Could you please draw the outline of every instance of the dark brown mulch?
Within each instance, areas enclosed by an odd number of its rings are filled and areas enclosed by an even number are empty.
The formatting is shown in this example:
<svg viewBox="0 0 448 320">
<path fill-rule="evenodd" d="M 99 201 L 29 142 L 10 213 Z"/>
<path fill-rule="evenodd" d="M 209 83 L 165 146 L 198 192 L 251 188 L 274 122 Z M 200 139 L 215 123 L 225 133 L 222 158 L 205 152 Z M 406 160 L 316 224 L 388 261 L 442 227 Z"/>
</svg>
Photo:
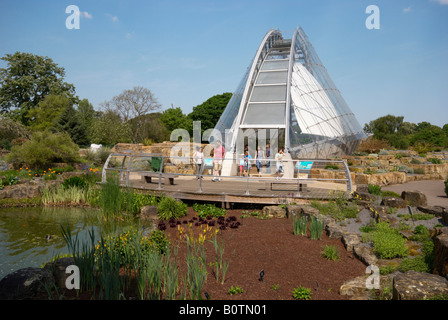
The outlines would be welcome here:
<svg viewBox="0 0 448 320">
<path fill-rule="evenodd" d="M 224 283 L 216 281 L 214 270 L 215 253 L 213 245 L 210 241 L 205 241 L 207 268 L 207 282 L 203 291 L 203 299 L 206 291 L 212 300 L 293 300 L 292 290 L 299 286 L 312 289 L 312 300 L 347 300 L 351 297 L 339 295 L 339 288 L 345 281 L 365 274 L 366 266 L 345 249 L 341 240 L 329 238 L 324 232 L 321 240 L 311 240 L 309 236 L 298 236 L 293 234 L 293 225 L 291 219 L 283 218 L 262 219 L 255 217 L 241 218 L 243 210 L 228 210 L 226 217 L 235 217 L 240 224 L 236 229 L 228 227 L 218 233 L 218 241 L 224 240 L 224 260 L 230 262 Z M 178 246 L 179 278 L 186 273 L 185 255 L 187 250 L 185 239 L 180 240 L 177 227 L 171 227 L 166 223 L 167 227 L 164 231 L 173 245 Z M 194 226 L 198 220 L 196 214 L 190 206 L 187 216 L 178 220 L 187 231 L 189 222 L 193 221 L 190 229 L 197 233 L 201 231 L 201 226 Z M 99 299 L 86 292 L 80 293 L 64 290 L 63 300 L 84 300 Z M 336 247 L 341 258 L 337 261 L 330 261 L 323 257 L 321 253 L 325 245 Z M 231 286 L 243 289 L 243 293 L 232 295 L 228 293 Z M 138 299 L 134 288 L 125 296 Z M 260 270 L 264 270 L 263 281 L 260 281 Z M 48 295 L 44 294 L 40 299 L 48 299 Z"/>
<path fill-rule="evenodd" d="M 208 276 L 204 291 L 209 293 L 212 300 L 288 300 L 293 299 L 291 292 L 294 288 L 301 286 L 312 289 L 312 300 L 345 300 L 350 297 L 339 295 L 339 288 L 345 281 L 365 274 L 366 266 L 345 249 L 340 239 L 331 239 L 324 233 L 321 240 L 312 240 L 307 236 L 298 236 L 293 234 L 292 220 L 284 218 L 260 219 L 255 217 L 241 218 L 242 210 L 228 210 L 226 216 L 235 216 L 241 224 L 238 228 L 227 228 L 218 234 L 218 240 L 223 237 L 225 250 L 224 257 L 225 261 L 230 261 L 224 284 L 217 283 L 214 277 L 214 266 L 208 266 Z M 335 246 L 339 252 L 340 259 L 336 261 L 328 260 L 320 255 L 325 244 Z M 206 242 L 207 256 L 207 263 L 214 262 L 215 258 L 214 248 L 210 242 Z M 167 226 L 166 233 L 172 241 L 177 239 L 177 228 Z M 243 288 L 244 292 L 236 295 L 229 295 L 228 291 L 231 286 Z M 196 214 L 189 209 L 188 215 L 180 220 L 189 221 Z M 181 259 L 185 251 L 185 246 L 180 246 L 179 253 L 179 261 L 185 261 Z M 258 279 L 260 270 L 264 270 L 263 282 Z M 181 273 L 184 266 L 180 265 Z"/>
</svg>

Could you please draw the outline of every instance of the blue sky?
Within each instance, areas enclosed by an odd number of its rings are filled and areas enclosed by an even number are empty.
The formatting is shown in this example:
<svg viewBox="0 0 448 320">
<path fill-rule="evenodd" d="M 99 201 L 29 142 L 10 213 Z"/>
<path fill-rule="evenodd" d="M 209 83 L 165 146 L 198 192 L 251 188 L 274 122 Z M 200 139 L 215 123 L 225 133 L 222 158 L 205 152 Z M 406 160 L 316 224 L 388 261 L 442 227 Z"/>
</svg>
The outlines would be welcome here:
<svg viewBox="0 0 448 320">
<path fill-rule="evenodd" d="M 0 56 L 18 51 L 47 56 L 66 69 L 66 82 L 74 84 L 79 98 L 87 98 L 97 110 L 101 103 L 134 86 L 142 86 L 150 89 L 162 105 L 162 111 L 171 106 L 180 107 L 187 113 L 213 95 L 234 91 L 267 31 L 273 28 L 278 29 L 290 36 L 298 25 L 303 28 L 333 80 L 362 126 L 369 121 L 388 114 L 405 117 L 405 121 L 417 123 L 425 121 L 441 126 L 448 122 L 448 0 L 321 0 L 267 1 L 263 0 L 215 1 L 172 0 L 168 1 L 114 1 L 44 0 L 40 1 L 2 0 L 0 4 Z M 65 21 L 69 15 L 64 11 L 68 5 L 77 5 L 82 13 L 79 30 L 66 28 Z M 369 15 L 365 12 L 368 5 L 376 5 L 380 10 L 380 30 L 368 30 L 364 23 Z M 6 67 L 5 63 L 1 60 L 0 67 Z"/>
</svg>

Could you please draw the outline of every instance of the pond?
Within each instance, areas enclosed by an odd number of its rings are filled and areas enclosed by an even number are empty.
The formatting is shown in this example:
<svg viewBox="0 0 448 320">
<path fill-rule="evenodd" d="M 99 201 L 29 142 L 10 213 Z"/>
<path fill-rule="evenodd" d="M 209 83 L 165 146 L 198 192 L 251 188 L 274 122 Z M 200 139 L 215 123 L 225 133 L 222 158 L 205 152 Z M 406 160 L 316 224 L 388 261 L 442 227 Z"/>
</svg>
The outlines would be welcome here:
<svg viewBox="0 0 448 320">
<path fill-rule="evenodd" d="M 124 228 L 132 225 L 148 227 L 152 226 L 150 222 L 142 222 L 138 219 L 132 219 L 120 222 L 106 223 L 99 218 L 99 211 L 95 209 L 85 208 L 42 207 L 44 208 L 0 208 L 0 279 L 18 269 L 30 267 L 38 267 L 47 262 L 55 255 L 68 253 L 67 247 L 62 234 L 62 226 L 65 230 L 69 225 L 72 235 L 79 234 L 80 241 L 90 241 L 89 233 L 93 228 L 95 235 L 95 239 L 99 239 L 100 233 L 110 233 L 119 228 Z"/>
</svg>

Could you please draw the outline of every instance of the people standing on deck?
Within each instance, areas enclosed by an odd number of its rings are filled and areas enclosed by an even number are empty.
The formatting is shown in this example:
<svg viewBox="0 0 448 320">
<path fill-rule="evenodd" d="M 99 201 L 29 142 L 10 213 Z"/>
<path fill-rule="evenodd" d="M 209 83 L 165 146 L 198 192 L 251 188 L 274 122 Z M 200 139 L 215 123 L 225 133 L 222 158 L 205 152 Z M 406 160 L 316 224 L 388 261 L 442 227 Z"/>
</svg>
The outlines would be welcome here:
<svg viewBox="0 0 448 320">
<path fill-rule="evenodd" d="M 264 153 L 260 146 L 258 146 L 256 154 L 256 165 L 258 174 L 259 176 L 262 168 L 262 165 L 264 157 Z"/>
<path fill-rule="evenodd" d="M 277 166 L 277 180 L 281 178 L 281 174 L 283 173 L 283 157 L 284 155 L 283 150 L 284 149 L 280 148 L 275 156 L 275 158 Z"/>
<path fill-rule="evenodd" d="M 250 176 L 251 164 L 251 162 L 250 162 L 252 158 L 248 151 L 245 152 L 244 161 L 244 169 L 245 175 L 247 172 L 247 176 Z"/>
<path fill-rule="evenodd" d="M 266 173 L 268 173 L 268 175 L 271 171 L 270 165 L 271 165 L 270 161 L 268 160 L 270 157 L 271 156 L 270 151 L 270 144 L 268 144 L 266 145 L 265 156 L 267 160 L 266 161 Z"/>
<path fill-rule="evenodd" d="M 196 175 L 197 179 L 200 179 L 202 174 L 202 169 L 204 160 L 204 156 L 202 147 L 200 147 L 194 152 L 193 157 L 193 163 L 195 164 L 196 170 Z"/>
<path fill-rule="evenodd" d="M 241 154 L 241 157 L 239 161 L 239 175 L 240 177 L 243 176 L 244 164 L 244 154 Z"/>
<path fill-rule="evenodd" d="M 223 160 L 225 155 L 225 149 L 222 145 L 220 140 L 219 139 L 216 143 L 216 147 L 214 148 L 213 169 L 213 174 L 214 176 L 212 180 L 213 182 L 217 181 L 221 181 L 221 176 Z"/>
</svg>

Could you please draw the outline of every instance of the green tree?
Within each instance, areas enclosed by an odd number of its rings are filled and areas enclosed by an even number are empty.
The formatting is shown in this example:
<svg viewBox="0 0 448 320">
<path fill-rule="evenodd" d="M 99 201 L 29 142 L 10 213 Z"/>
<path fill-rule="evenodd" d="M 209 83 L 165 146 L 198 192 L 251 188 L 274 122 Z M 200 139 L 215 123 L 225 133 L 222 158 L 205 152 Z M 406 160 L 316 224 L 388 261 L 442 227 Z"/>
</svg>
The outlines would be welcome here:
<svg viewBox="0 0 448 320">
<path fill-rule="evenodd" d="M 192 111 L 188 116 L 192 121 L 201 121 L 201 134 L 208 129 L 213 129 L 221 116 L 232 96 L 232 93 L 227 92 L 222 94 L 213 96 L 201 104 L 194 107 Z"/>
<path fill-rule="evenodd" d="M 155 142 L 162 142 L 170 139 L 170 133 L 160 119 L 162 114 L 163 113 L 158 112 L 154 112 L 156 113 L 151 113 L 138 117 L 132 119 L 128 121 L 131 131 L 134 132 L 134 140 L 138 143 L 142 143 L 145 139 L 149 139 Z"/>
<path fill-rule="evenodd" d="M 369 124 L 365 124 L 364 131 L 369 133 L 373 133 L 373 136 L 377 139 L 383 139 L 387 136 L 392 134 L 396 134 L 403 123 L 404 116 L 399 116 L 387 115 L 374 120 L 369 122 Z"/>
<path fill-rule="evenodd" d="M 7 54 L 1 59 L 7 62 L 7 68 L 0 68 L 0 113 L 5 114 L 9 113 L 12 118 L 21 122 L 26 125 L 29 119 L 28 112 L 34 108 L 49 94 L 62 95 L 66 95 L 75 102 L 77 99 L 75 96 L 75 89 L 73 85 L 64 82 L 65 72 L 64 68 L 60 67 L 50 58 L 29 53 L 17 52 L 13 54 Z"/>
<path fill-rule="evenodd" d="M 18 138 L 22 138 L 29 139 L 31 135 L 30 130 L 21 124 L 7 117 L 0 117 L 0 149 L 11 149 L 11 141 Z"/>
<path fill-rule="evenodd" d="M 37 106 L 29 111 L 27 117 L 28 121 L 28 125 L 32 128 L 38 131 L 43 131 L 47 130 L 54 131 L 58 120 L 64 110 L 72 106 L 73 102 L 67 97 L 62 95 L 49 94 L 45 98 L 41 100 Z"/>
<path fill-rule="evenodd" d="M 411 145 L 413 145 L 418 142 L 424 141 L 429 143 L 435 146 L 442 147 L 448 147 L 448 137 L 443 129 L 435 125 L 431 125 L 430 123 L 425 122 L 417 125 L 419 131 L 412 135 L 410 139 Z"/>
<path fill-rule="evenodd" d="M 174 129 L 184 129 L 190 132 L 190 136 L 192 133 L 192 122 L 190 118 L 185 115 L 180 107 L 172 107 L 163 111 L 163 112 L 160 118 L 161 122 L 165 125 L 166 129 L 171 133 Z"/>
<path fill-rule="evenodd" d="M 62 110 L 61 114 L 58 119 L 56 125 L 56 130 L 63 132 L 67 132 L 75 143 L 79 145 L 88 145 L 87 129 L 84 124 L 79 117 L 79 115 L 73 106 L 70 105 Z"/>
<path fill-rule="evenodd" d="M 90 138 L 92 143 L 107 145 L 114 145 L 119 142 L 126 143 L 132 142 L 131 141 L 129 124 L 122 121 L 121 117 L 118 113 L 111 110 L 107 110 L 104 112 L 99 112 L 97 117 L 93 118 L 90 133 L 91 137 Z"/>
</svg>

